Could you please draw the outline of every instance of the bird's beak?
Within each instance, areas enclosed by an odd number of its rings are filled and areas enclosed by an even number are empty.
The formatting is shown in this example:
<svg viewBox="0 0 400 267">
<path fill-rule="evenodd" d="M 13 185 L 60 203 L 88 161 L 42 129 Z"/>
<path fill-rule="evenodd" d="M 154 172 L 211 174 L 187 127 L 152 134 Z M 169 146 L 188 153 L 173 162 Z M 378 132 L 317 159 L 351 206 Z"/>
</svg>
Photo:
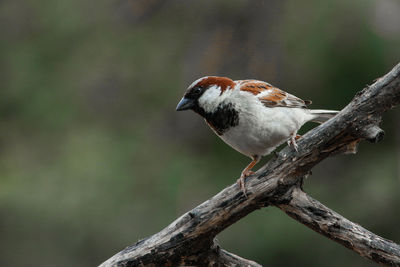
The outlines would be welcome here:
<svg viewBox="0 0 400 267">
<path fill-rule="evenodd" d="M 190 99 L 183 97 L 179 103 L 178 104 L 176 108 L 177 111 L 180 111 L 190 109 L 195 105 L 195 100 L 191 99 Z"/>
</svg>

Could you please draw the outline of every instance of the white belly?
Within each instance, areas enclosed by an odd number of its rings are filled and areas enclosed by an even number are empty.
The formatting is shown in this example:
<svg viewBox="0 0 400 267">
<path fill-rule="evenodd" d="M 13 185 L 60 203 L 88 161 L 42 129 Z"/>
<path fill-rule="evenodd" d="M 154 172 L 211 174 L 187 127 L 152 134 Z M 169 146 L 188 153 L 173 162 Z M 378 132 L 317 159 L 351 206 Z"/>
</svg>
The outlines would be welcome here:
<svg viewBox="0 0 400 267">
<path fill-rule="evenodd" d="M 256 155 L 260 156 L 269 154 L 277 147 L 289 139 L 292 134 L 297 132 L 297 131 L 309 118 L 309 114 L 307 110 L 298 108 L 286 108 L 282 107 L 268 108 L 264 107 L 261 109 L 242 111 L 239 116 L 239 124 L 225 132 L 221 137 L 225 142 L 238 151 L 250 157 Z"/>
</svg>

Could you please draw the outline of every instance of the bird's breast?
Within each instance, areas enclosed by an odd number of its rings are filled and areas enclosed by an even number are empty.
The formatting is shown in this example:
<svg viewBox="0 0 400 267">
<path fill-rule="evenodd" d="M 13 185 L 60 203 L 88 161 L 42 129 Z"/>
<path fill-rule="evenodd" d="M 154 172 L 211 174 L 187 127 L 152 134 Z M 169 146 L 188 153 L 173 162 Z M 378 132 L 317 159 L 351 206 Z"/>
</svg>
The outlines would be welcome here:
<svg viewBox="0 0 400 267">
<path fill-rule="evenodd" d="M 235 149 L 243 154 L 250 156 L 259 155 L 264 155 L 268 154 L 289 138 L 291 134 L 295 132 L 300 128 L 301 124 L 297 122 L 296 110 L 285 108 L 267 108 L 263 107 L 263 109 L 257 110 L 249 110 L 240 112 L 239 121 L 237 125 L 226 130 L 220 137 L 228 144 Z"/>
</svg>

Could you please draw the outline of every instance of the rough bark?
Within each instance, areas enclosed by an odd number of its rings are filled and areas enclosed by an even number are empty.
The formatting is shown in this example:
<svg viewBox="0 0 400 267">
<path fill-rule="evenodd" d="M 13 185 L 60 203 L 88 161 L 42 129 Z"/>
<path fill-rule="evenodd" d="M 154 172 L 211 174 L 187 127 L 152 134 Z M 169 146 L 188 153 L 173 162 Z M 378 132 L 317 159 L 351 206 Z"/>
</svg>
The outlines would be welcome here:
<svg viewBox="0 0 400 267">
<path fill-rule="evenodd" d="M 382 238 L 343 217 L 324 206 L 304 193 L 301 188 L 303 179 L 311 172 L 312 167 L 328 156 L 346 153 L 355 153 L 359 142 L 364 139 L 375 143 L 381 141 L 385 133 L 379 126 L 383 112 L 399 104 L 400 100 L 400 63 L 389 72 L 389 73 L 358 93 L 350 103 L 335 117 L 310 131 L 298 140 L 298 153 L 287 146 L 255 174 L 246 179 L 247 199 L 236 184 L 229 186 L 213 197 L 182 216 L 158 233 L 122 250 L 100 266 L 245 266 L 260 266 L 255 263 L 244 259 L 220 249 L 213 241 L 216 235 L 254 210 L 271 205 L 277 206 L 290 216 L 314 230 L 336 241 L 359 254 L 373 261 L 391 266 L 400 266 L 400 246 Z"/>
<path fill-rule="evenodd" d="M 354 251 L 360 255 L 376 262 L 391 266 L 395 266 L 400 264 L 400 246 L 389 240 L 380 237 L 358 225 L 350 221 L 317 201 L 298 188 L 295 188 L 292 192 L 292 199 L 288 204 L 278 205 L 278 207 L 288 214 L 288 215 L 317 232 L 337 242 Z"/>
</svg>

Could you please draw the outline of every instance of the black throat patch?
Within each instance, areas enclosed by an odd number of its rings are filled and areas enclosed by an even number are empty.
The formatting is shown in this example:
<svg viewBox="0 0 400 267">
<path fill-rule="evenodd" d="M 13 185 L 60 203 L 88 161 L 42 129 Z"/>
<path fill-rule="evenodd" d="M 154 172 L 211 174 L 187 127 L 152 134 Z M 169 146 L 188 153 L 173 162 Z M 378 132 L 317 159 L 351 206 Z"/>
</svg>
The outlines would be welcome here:
<svg viewBox="0 0 400 267">
<path fill-rule="evenodd" d="M 205 118 L 206 122 L 213 128 L 218 135 L 222 135 L 225 132 L 230 128 L 238 125 L 239 121 L 239 116 L 237 111 L 236 111 L 231 103 L 227 104 L 220 104 L 214 112 L 210 113 L 205 112 L 204 109 L 197 107 L 194 111 L 201 115 L 201 116 Z"/>
</svg>

